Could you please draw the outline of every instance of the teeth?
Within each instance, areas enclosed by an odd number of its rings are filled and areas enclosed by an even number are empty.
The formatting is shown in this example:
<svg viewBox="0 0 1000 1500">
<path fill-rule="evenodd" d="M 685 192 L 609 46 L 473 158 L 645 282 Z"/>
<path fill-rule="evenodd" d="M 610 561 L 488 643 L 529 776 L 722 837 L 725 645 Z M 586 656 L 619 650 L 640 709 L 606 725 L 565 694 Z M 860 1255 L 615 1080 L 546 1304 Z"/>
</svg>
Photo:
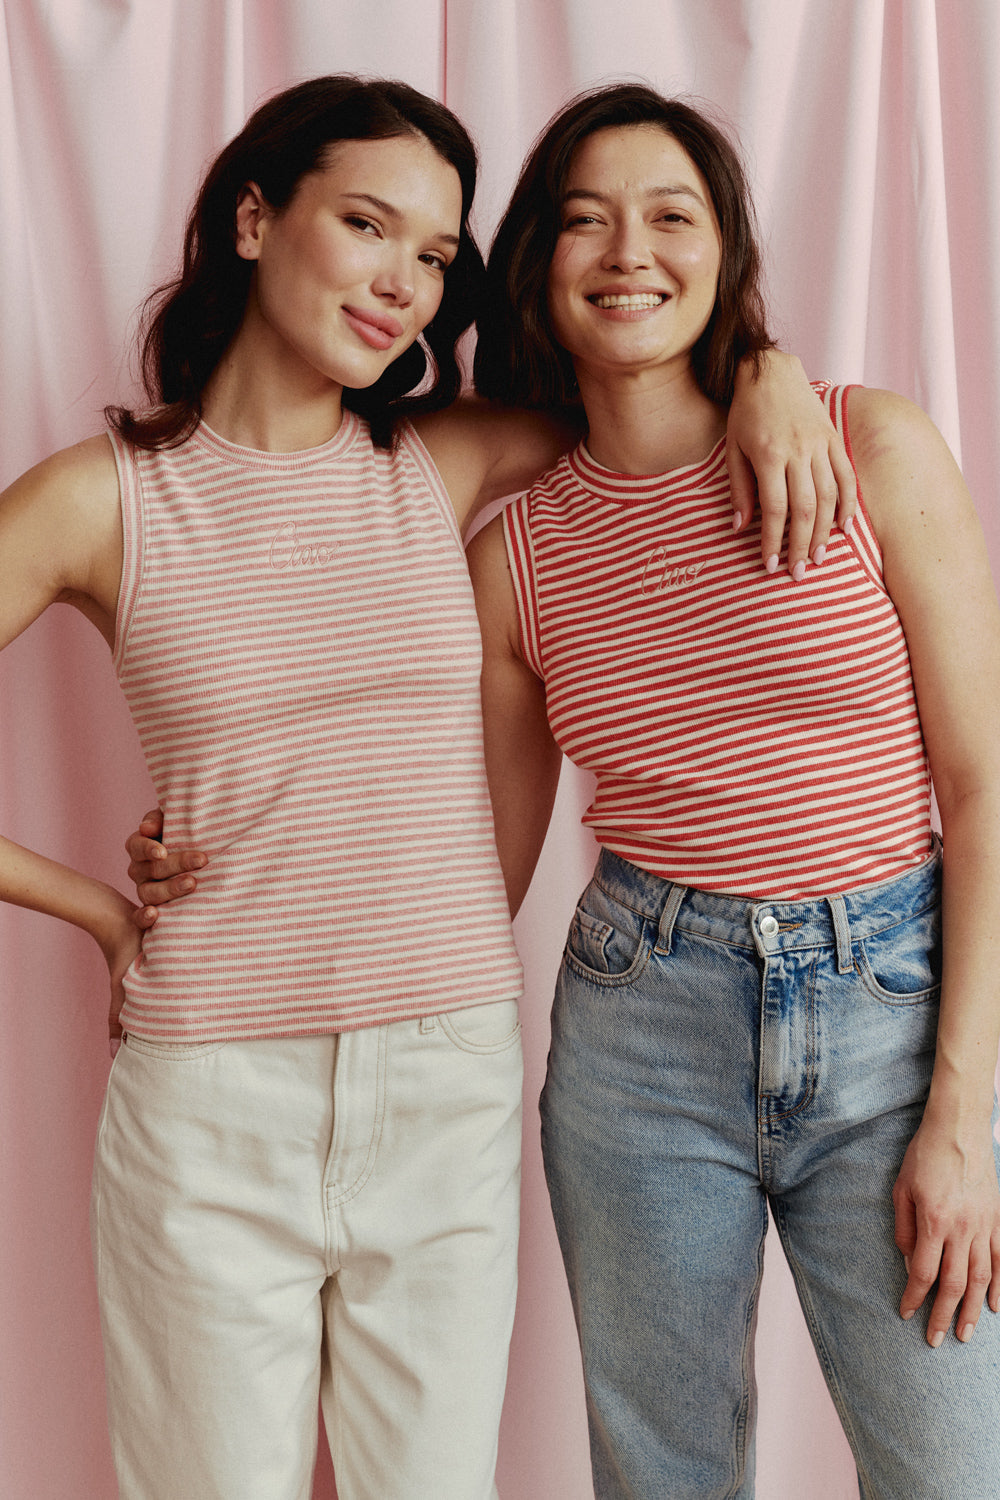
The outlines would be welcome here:
<svg viewBox="0 0 1000 1500">
<path fill-rule="evenodd" d="M 625 308 L 630 309 L 646 309 L 658 306 L 665 300 L 665 294 L 646 294 L 614 295 L 596 296 L 590 299 L 596 306 L 602 309 Z"/>
</svg>

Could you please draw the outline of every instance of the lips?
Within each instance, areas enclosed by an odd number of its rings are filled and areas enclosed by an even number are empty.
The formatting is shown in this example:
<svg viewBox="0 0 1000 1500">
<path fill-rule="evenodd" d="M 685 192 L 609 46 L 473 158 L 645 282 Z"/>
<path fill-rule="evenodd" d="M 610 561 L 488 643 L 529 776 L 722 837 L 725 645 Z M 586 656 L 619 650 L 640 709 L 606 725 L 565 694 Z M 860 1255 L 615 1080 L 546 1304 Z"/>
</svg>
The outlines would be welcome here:
<svg viewBox="0 0 1000 1500">
<path fill-rule="evenodd" d="M 384 312 L 344 305 L 343 312 L 354 330 L 371 347 L 380 350 L 386 350 L 404 333 L 404 327 L 398 319 Z"/>
</svg>

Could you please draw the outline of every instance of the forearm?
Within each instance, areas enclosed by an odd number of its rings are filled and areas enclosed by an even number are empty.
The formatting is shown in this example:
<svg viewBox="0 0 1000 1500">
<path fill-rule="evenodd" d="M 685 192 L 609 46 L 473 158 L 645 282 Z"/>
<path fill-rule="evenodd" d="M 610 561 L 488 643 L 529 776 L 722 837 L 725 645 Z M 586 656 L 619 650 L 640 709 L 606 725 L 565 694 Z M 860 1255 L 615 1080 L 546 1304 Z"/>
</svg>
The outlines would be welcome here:
<svg viewBox="0 0 1000 1500">
<path fill-rule="evenodd" d="M 1000 797 L 991 786 L 979 792 L 956 798 L 941 797 L 944 840 L 943 926 L 943 977 L 935 1063 L 925 1119 L 964 1136 L 981 1132 L 991 1116 L 1000 1032 Z"/>
<path fill-rule="evenodd" d="M 131 905 L 123 895 L 112 887 L 0 836 L 0 900 L 57 917 L 88 932 L 107 955 L 121 938 L 123 926 L 129 924 Z"/>
</svg>

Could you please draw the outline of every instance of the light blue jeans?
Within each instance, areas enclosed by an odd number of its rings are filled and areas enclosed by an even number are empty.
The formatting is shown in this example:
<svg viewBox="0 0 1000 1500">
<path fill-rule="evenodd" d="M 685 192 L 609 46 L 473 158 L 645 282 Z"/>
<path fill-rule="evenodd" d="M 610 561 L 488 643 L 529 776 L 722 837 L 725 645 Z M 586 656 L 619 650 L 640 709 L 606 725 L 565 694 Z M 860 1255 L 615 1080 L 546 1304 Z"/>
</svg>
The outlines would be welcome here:
<svg viewBox="0 0 1000 1500">
<path fill-rule="evenodd" d="M 754 1494 L 754 1333 L 768 1205 L 786 1252 L 817 1353 L 855 1456 L 864 1500 L 995 1500 L 1000 1493 L 1000 1321 L 986 1309 L 968 1346 L 950 1335 L 937 1351 L 925 1343 L 926 1309 L 906 1324 L 897 1313 L 906 1275 L 895 1241 L 891 1188 L 921 1114 L 932 1069 L 939 983 L 939 854 L 902 878 L 847 895 L 794 903 L 761 903 L 674 886 L 605 851 L 573 919 L 557 987 L 549 1072 L 541 1104 L 546 1170 L 583 1348 L 596 1492 L 600 1500 L 746 1500 Z"/>
</svg>

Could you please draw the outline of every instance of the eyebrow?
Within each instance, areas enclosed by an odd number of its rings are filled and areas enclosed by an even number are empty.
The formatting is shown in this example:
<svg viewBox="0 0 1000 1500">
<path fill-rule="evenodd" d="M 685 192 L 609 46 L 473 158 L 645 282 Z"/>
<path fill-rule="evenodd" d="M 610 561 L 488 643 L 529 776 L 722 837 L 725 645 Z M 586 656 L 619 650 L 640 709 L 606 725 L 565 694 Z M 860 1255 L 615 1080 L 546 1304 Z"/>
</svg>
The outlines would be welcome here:
<svg viewBox="0 0 1000 1500">
<path fill-rule="evenodd" d="M 683 184 L 675 184 L 653 187 L 646 191 L 645 196 L 650 199 L 662 197 L 685 196 L 692 198 L 704 207 L 708 206 L 702 196 L 694 189 Z M 605 204 L 611 202 L 611 197 L 596 190 L 585 188 L 574 188 L 566 191 L 563 196 L 563 203 L 584 199 Z"/>
<path fill-rule="evenodd" d="M 368 204 L 385 216 L 397 222 L 404 218 L 401 210 L 387 201 L 368 193 L 347 191 L 342 194 L 343 198 Z M 447 232 L 443 232 L 436 236 L 444 243 L 457 247 L 460 243 L 459 237 Z"/>
</svg>

